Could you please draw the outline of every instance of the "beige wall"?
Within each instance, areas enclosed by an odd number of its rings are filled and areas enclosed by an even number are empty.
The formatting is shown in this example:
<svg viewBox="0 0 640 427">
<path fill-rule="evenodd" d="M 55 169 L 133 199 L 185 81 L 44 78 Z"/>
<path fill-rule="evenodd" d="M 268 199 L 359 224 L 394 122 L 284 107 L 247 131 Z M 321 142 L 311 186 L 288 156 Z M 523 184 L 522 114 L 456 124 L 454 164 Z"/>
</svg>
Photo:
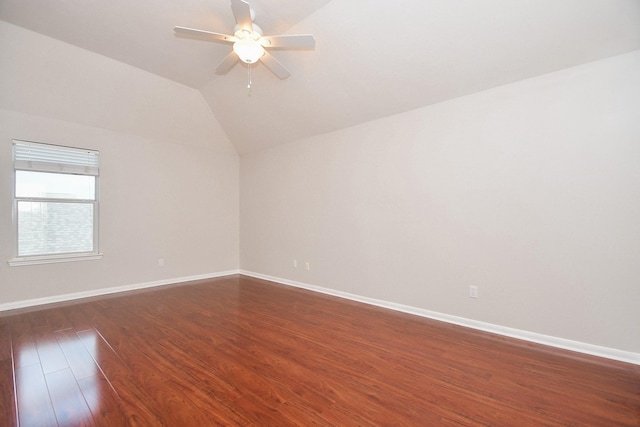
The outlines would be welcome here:
<svg viewBox="0 0 640 427">
<path fill-rule="evenodd" d="M 632 352 L 640 352 L 640 86 L 640 51 L 520 82 L 358 126 L 243 156 L 240 164 L 241 268 L 247 271 L 560 338 Z M 468 298 L 468 285 L 479 286 L 479 299 Z M 292 268 L 292 259 L 298 259 L 299 268 Z M 310 262 L 310 272 L 303 268 L 304 261 Z"/>
<path fill-rule="evenodd" d="M 117 287 L 238 270 L 238 157 L 199 92 L 109 59 L 4 23 L 0 23 L 0 174 L 0 304 Z M 12 216 L 12 138 L 98 149 L 101 155 L 100 198 L 100 251 L 105 254 L 102 260 L 30 266 L 9 267 L 6 261 L 15 256 Z M 165 267 L 158 267 L 158 258 L 165 258 Z"/>
</svg>

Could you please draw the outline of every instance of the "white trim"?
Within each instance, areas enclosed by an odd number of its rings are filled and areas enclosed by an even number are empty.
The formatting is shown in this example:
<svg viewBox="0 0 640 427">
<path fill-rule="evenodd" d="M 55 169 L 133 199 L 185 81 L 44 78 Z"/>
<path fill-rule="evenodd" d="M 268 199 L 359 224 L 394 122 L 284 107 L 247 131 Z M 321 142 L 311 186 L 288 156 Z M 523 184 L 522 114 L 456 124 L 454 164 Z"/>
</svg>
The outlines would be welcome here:
<svg viewBox="0 0 640 427">
<path fill-rule="evenodd" d="M 238 274 L 238 270 L 227 271 L 176 278 L 166 279 L 129 285 L 72 293 L 33 299 L 0 304 L 0 312 L 17 309 L 79 299 L 99 296 L 147 288 L 169 285 L 198 280 L 208 279 Z"/>
<path fill-rule="evenodd" d="M 640 366 L 640 353 L 635 353 L 546 335 L 488 323 L 405 305 L 366 297 L 322 287 L 266 275 L 240 269 L 240 274 L 281 284 L 300 288 L 385 308 L 410 314 L 441 321 L 491 333 L 581 353 L 634 364 Z"/>
<path fill-rule="evenodd" d="M 86 254 L 71 254 L 51 255 L 20 257 L 13 258 L 7 261 L 10 266 L 17 266 L 32 265 L 56 263 L 81 261 L 96 260 L 102 259 L 103 255 L 102 253 L 88 253 Z"/>
</svg>

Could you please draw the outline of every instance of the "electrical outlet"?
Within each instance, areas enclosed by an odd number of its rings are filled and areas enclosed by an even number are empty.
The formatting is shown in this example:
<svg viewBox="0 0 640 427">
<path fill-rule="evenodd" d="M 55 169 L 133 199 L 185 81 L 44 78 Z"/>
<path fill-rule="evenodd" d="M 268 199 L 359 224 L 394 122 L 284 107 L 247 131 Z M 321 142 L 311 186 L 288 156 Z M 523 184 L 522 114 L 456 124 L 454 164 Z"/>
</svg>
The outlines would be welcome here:
<svg viewBox="0 0 640 427">
<path fill-rule="evenodd" d="M 298 263 L 296 259 L 295 259 L 293 260 L 292 261 L 292 268 L 296 268 L 298 267 Z"/>
<path fill-rule="evenodd" d="M 310 262 L 306 261 L 308 262 L 305 262 L 305 270 L 309 271 L 310 269 Z"/>
<path fill-rule="evenodd" d="M 159 258 L 158 261 L 158 266 L 160 267 L 164 267 L 165 263 L 165 262 L 164 258 Z"/>
<path fill-rule="evenodd" d="M 478 298 L 478 287 L 476 286 L 471 285 L 470 287 L 469 285 L 469 297 L 472 298 Z"/>
</svg>

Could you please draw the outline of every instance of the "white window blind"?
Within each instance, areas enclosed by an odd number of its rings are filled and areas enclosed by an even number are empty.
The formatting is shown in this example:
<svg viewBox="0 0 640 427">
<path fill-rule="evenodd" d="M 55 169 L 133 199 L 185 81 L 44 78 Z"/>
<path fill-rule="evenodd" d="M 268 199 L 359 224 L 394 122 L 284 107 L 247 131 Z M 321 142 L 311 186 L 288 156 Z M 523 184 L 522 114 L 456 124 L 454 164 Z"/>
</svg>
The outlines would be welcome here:
<svg viewBox="0 0 640 427">
<path fill-rule="evenodd" d="M 64 173 L 88 175 L 99 176 L 99 152 L 94 150 L 82 149 L 44 144 L 34 142 L 14 140 L 14 166 L 16 170 L 21 170 Z"/>
</svg>

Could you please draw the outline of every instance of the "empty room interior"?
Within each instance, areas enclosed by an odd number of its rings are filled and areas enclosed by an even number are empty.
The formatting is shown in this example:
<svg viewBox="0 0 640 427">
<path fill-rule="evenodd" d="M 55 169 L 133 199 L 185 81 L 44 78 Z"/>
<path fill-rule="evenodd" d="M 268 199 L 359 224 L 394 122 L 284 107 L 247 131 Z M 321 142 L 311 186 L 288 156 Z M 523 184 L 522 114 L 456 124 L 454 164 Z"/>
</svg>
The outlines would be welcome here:
<svg viewBox="0 0 640 427">
<path fill-rule="evenodd" d="M 160 0 L 155 2 L 55 0 L 0 0 L 0 426 L 155 425 L 331 426 L 640 425 L 640 0 L 443 1 L 283 0 Z"/>
</svg>

